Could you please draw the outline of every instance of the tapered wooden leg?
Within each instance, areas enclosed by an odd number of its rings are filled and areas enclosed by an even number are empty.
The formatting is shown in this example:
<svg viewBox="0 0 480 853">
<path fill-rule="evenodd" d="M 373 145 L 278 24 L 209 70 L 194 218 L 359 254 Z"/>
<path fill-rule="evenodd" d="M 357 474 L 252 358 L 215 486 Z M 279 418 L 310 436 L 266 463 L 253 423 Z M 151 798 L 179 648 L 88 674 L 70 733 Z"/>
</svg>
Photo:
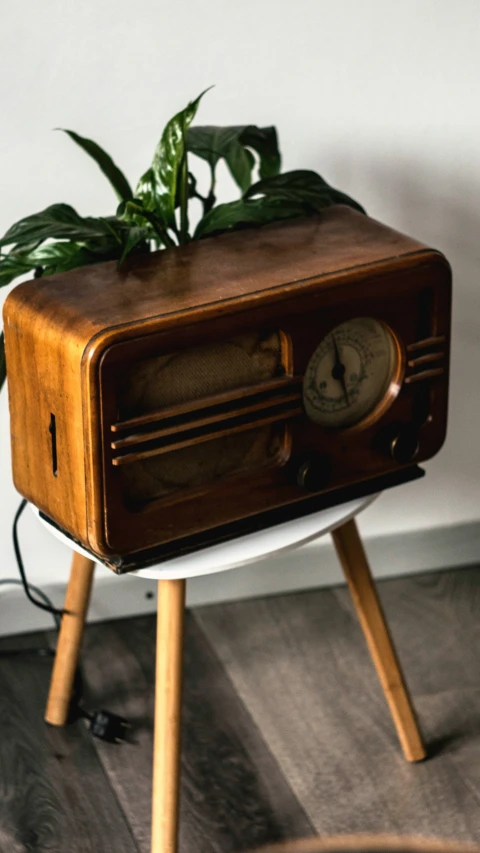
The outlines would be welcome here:
<svg viewBox="0 0 480 853">
<path fill-rule="evenodd" d="M 66 612 L 62 618 L 45 716 L 46 723 L 57 726 L 63 726 L 67 721 L 68 713 L 73 690 L 75 672 L 77 667 L 85 621 L 93 578 L 95 562 L 75 552 L 72 561 L 70 578 L 68 584 L 64 608 Z"/>
<path fill-rule="evenodd" d="M 355 520 L 351 520 L 332 532 L 333 539 L 368 646 L 393 718 L 406 759 L 413 762 L 422 760 L 426 756 L 415 713 L 383 612 Z"/>
<path fill-rule="evenodd" d="M 182 681 L 183 629 L 186 581 L 181 580 L 160 580 L 158 584 L 158 609 L 155 706 L 154 725 L 153 796 L 152 807 L 152 853 L 176 853 L 178 844 L 179 780 L 180 768 L 180 732 Z"/>
</svg>

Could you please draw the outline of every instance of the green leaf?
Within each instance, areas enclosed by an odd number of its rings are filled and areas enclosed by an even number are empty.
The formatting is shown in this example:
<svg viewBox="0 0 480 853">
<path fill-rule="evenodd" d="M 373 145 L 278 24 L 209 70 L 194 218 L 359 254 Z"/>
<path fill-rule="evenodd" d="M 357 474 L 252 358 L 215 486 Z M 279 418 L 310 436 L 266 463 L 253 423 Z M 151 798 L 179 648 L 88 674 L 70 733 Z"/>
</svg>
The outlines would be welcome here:
<svg viewBox="0 0 480 853">
<path fill-rule="evenodd" d="M 153 231 L 145 228 L 141 229 L 116 223 L 116 228 L 122 239 L 118 239 L 113 228 L 111 233 L 104 237 L 88 242 L 63 241 L 47 243 L 37 246 L 33 246 L 30 251 L 13 250 L 8 255 L 0 256 L 0 286 L 8 284 L 17 277 L 31 272 L 37 268 L 42 267 L 46 275 L 64 272 L 80 267 L 109 260 L 122 259 L 140 243 L 142 239 L 148 241 L 153 235 Z M 142 238 L 138 232 L 142 231 Z"/>
<path fill-rule="evenodd" d="M 0 334 L 0 392 L 6 378 L 6 359 L 5 355 L 4 334 L 2 331 Z"/>
<path fill-rule="evenodd" d="M 140 202 L 145 209 L 151 211 L 159 211 L 159 203 L 157 189 L 157 182 L 153 168 L 149 168 L 140 179 L 136 188 L 134 202 Z M 166 222 L 163 227 L 167 227 Z"/>
<path fill-rule="evenodd" d="M 323 178 L 314 171 L 306 170 L 296 170 L 264 179 L 251 186 L 244 197 L 248 199 L 258 196 L 274 199 L 283 200 L 290 202 L 294 201 L 305 205 L 306 210 L 317 210 L 336 204 L 346 204 L 365 214 L 364 208 L 353 199 L 344 193 L 331 187 Z"/>
<path fill-rule="evenodd" d="M 237 141 L 233 141 L 230 145 L 225 155 L 225 160 L 234 181 L 243 193 L 250 187 L 252 178 L 252 171 L 255 164 L 255 161 L 251 152 Z"/>
<path fill-rule="evenodd" d="M 203 92 L 183 110 L 176 114 L 167 124 L 155 151 L 151 167 L 142 177 L 136 189 L 135 195 L 143 200 L 145 193 L 152 204 L 155 198 L 155 208 L 156 216 L 162 216 L 166 227 L 176 231 L 175 206 L 180 175 L 183 160 L 186 155 L 185 137 L 188 129 L 195 116 L 201 99 L 206 92 Z"/>
<path fill-rule="evenodd" d="M 293 201 L 289 202 L 279 199 L 270 199 L 262 198 L 249 200 L 242 199 L 229 203 L 216 206 L 200 221 L 195 232 L 194 239 L 199 239 L 206 236 L 247 227 L 264 225 L 277 220 L 297 217 L 306 215 L 305 205 Z"/>
<path fill-rule="evenodd" d="M 252 171 L 255 161 L 249 149 L 253 149 L 259 157 L 259 169 L 261 178 L 277 174 L 280 169 L 281 159 L 278 145 L 276 129 L 272 127 L 260 128 L 253 125 L 242 125 L 221 127 L 217 126 L 195 126 L 190 128 L 187 139 L 188 150 L 208 162 L 213 174 L 220 159 L 224 159 L 236 183 L 243 193 L 250 185 Z"/>
<path fill-rule="evenodd" d="M 50 206 L 43 211 L 23 219 L 13 225 L 0 241 L 0 246 L 16 245 L 22 247 L 34 241 L 41 242 L 47 239 L 68 239 L 80 241 L 102 237 L 108 234 L 108 228 L 103 219 L 90 217 L 82 218 L 71 206 L 64 204 L 55 204 Z"/>
<path fill-rule="evenodd" d="M 91 157 L 92 157 L 108 180 L 120 200 L 128 200 L 133 198 L 133 193 L 128 181 L 125 176 L 112 159 L 97 143 L 70 130 L 59 128 L 64 132 Z"/>
<path fill-rule="evenodd" d="M 225 157 L 232 143 L 236 143 L 245 126 L 228 126 L 224 127 L 214 126 L 194 126 L 189 129 L 187 136 L 187 150 L 208 162 L 211 168 L 215 168 L 220 159 Z"/>
<path fill-rule="evenodd" d="M 94 249 L 88 247 L 84 244 L 69 241 L 65 242 L 50 243 L 42 246 L 25 256 L 32 269 L 41 266 L 48 275 L 60 272 L 64 272 L 104 260 L 117 258 L 122 248 L 114 241 L 106 241 L 102 244 L 96 245 Z"/>
<path fill-rule="evenodd" d="M 197 190 L 197 180 L 193 173 L 189 171 L 188 176 L 188 198 L 197 198 L 203 201 L 203 198 Z M 178 207 L 180 203 L 180 198 L 178 194 L 177 195 L 176 206 Z"/>
<path fill-rule="evenodd" d="M 32 264 L 27 260 L 25 260 L 25 255 L 23 254 L 11 252 L 9 255 L 0 255 L 0 287 L 8 285 L 16 278 L 29 272 L 32 268 Z"/>
<path fill-rule="evenodd" d="M 128 232 L 124 245 L 122 253 L 119 259 L 119 264 L 121 264 L 130 253 L 144 243 L 146 251 L 148 251 L 148 241 L 153 237 L 149 228 L 138 226 L 133 226 Z"/>
<path fill-rule="evenodd" d="M 159 240 L 161 244 L 167 247 L 173 247 L 175 244 L 167 231 L 163 218 L 154 210 L 150 210 L 145 207 L 141 199 L 135 199 L 120 205 L 118 212 L 127 222 L 131 222 L 144 227 L 146 222 L 152 226 L 155 238 Z"/>
<path fill-rule="evenodd" d="M 317 173 L 307 170 L 298 170 L 265 178 L 250 187 L 241 200 L 215 207 L 200 221 L 195 233 L 195 239 L 224 231 L 250 226 L 258 226 L 281 219 L 286 219 L 314 213 L 326 207 L 336 204 L 347 204 L 363 213 L 363 208 L 347 195 L 333 188 Z"/>
<path fill-rule="evenodd" d="M 253 149 L 258 154 L 260 162 L 259 169 L 260 178 L 266 178 L 279 174 L 281 166 L 281 156 L 278 146 L 277 129 L 273 126 L 262 128 L 253 125 L 245 126 L 240 138 L 241 143 Z"/>
</svg>

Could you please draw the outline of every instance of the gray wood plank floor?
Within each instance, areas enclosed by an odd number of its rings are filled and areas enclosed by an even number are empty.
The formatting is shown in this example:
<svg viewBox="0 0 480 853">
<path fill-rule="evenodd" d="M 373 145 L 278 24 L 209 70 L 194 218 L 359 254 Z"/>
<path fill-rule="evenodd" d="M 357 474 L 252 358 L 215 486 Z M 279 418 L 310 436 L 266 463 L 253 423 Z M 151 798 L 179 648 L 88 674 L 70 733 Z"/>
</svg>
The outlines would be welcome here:
<svg viewBox="0 0 480 853">
<path fill-rule="evenodd" d="M 185 632 L 185 660 L 180 832 L 180 851 L 226 853 L 289 837 L 313 834 L 313 829 L 270 753 L 254 723 L 192 617 L 187 613 Z M 115 790 L 142 852 L 149 853 L 151 805 L 152 725 L 153 716 L 155 620 L 142 618 L 92 627 L 88 632 L 85 651 L 85 678 L 92 692 L 91 699 L 128 717 L 135 726 L 135 743 L 115 749 L 96 739 L 95 744 L 102 764 Z"/>
<path fill-rule="evenodd" d="M 181 853 L 231 853 L 287 837 L 357 831 L 393 831 L 480 840 L 480 569 L 473 568 L 381 582 L 379 589 L 432 757 L 417 766 L 405 763 L 346 589 L 337 588 L 199 608 L 187 616 L 186 625 L 182 766 Z M 41 722 L 52 660 L 29 657 L 0 658 L 0 853 L 94 853 L 149 853 L 155 619 L 149 617 L 94 625 L 87 628 L 82 659 L 85 707 L 104 707 L 128 717 L 134 725 L 130 742 L 117 747 L 92 739 L 81 721 L 57 731 Z M 44 634 L 2 639 L 0 648 L 46 644 Z"/>
<path fill-rule="evenodd" d="M 480 841 L 480 571 L 473 569 L 379 583 L 385 609 L 432 757 L 422 764 L 408 765 L 401 756 L 394 730 L 346 590 L 341 588 L 201 609 L 196 616 L 224 665 L 234 685 L 318 833 L 365 831 L 392 831 L 429 834 Z"/>
<path fill-rule="evenodd" d="M 92 740 L 81 721 L 59 730 L 43 724 L 43 711 L 46 700 L 51 660 L 21 657 L 0 658 L 0 853 L 23 853 L 29 851 L 100 853 L 104 851 L 131 853 L 138 850 L 131 830 L 123 814 L 117 798 L 97 758 Z M 1 647 L 16 646 L 45 645 L 45 637 L 31 636 L 2 641 Z"/>
</svg>

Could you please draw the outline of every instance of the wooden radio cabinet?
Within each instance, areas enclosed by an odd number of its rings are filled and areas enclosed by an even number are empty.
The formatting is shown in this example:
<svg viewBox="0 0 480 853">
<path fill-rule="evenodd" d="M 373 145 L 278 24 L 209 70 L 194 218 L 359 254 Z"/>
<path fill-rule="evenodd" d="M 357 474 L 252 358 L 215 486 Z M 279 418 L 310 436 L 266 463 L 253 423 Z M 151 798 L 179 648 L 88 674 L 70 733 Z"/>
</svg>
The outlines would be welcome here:
<svg viewBox="0 0 480 853">
<path fill-rule="evenodd" d="M 408 470 L 438 452 L 446 433 L 449 352 L 451 274 L 441 254 L 347 207 L 337 205 L 316 216 L 228 234 L 146 256 L 96 265 L 19 285 L 7 298 L 4 311 L 14 478 L 17 489 L 68 534 L 120 572 L 182 549 L 273 522 L 277 510 L 301 514 L 336 501 L 344 489 L 357 483 L 367 490 L 384 479 Z"/>
</svg>

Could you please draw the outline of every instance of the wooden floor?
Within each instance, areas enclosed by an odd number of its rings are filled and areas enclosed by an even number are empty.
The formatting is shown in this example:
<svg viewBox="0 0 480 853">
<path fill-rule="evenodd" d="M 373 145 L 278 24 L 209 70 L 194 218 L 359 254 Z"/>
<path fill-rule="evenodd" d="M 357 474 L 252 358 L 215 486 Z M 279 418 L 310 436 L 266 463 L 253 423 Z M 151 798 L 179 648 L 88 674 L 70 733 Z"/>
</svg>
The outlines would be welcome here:
<svg viewBox="0 0 480 853">
<path fill-rule="evenodd" d="M 188 614 L 186 629 L 184 731 L 182 773 L 181 853 L 228 853 L 286 837 L 359 831 L 416 833 L 480 841 L 480 569 L 472 568 L 380 583 L 381 594 L 429 748 L 430 760 L 409 766 L 401 756 L 388 713 L 345 589 L 339 588 L 201 608 Z M 133 724 L 131 742 L 117 747 L 92 739 L 82 720 L 61 731 L 47 727 L 41 722 L 52 660 L 26 656 L 0 659 L 0 853 L 35 851 L 54 853 L 149 853 L 149 838 L 155 623 L 151 617 L 93 625 L 87 631 L 83 657 L 84 703 L 89 708 L 104 707 L 128 717 Z M 0 648 L 46 644 L 45 634 L 3 639 Z"/>
</svg>

